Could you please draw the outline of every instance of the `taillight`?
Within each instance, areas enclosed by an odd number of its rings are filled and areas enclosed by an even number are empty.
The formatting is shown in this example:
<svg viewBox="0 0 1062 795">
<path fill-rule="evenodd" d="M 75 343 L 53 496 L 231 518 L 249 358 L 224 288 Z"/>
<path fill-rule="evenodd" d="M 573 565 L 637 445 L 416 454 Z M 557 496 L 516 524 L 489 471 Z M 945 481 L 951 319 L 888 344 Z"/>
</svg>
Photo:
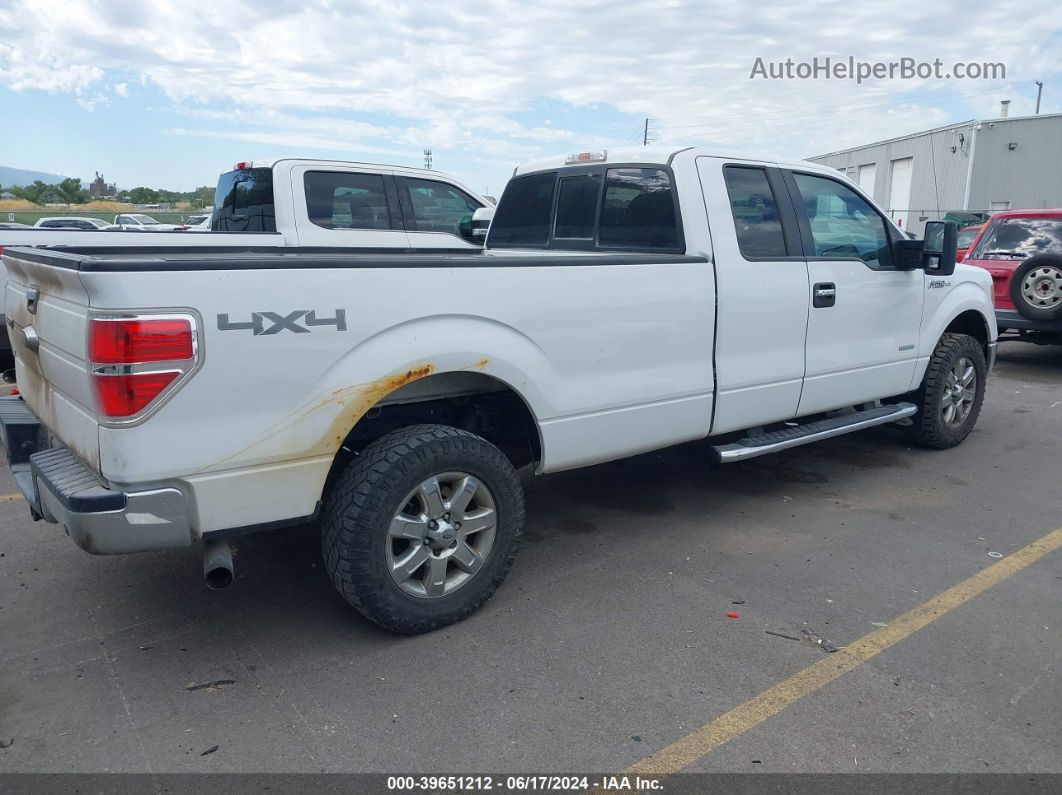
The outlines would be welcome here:
<svg viewBox="0 0 1062 795">
<path fill-rule="evenodd" d="M 90 335 L 89 355 L 94 364 L 128 364 L 193 359 L 194 354 L 193 328 L 189 319 L 182 317 L 178 318 L 126 319 L 94 319 Z"/>
<path fill-rule="evenodd" d="M 181 374 L 177 370 L 152 373 L 104 375 L 97 374 L 95 384 L 101 410 L 104 415 L 111 418 L 120 418 L 135 415 L 144 409 L 167 387 Z"/>
<path fill-rule="evenodd" d="M 191 315 L 154 315 L 133 317 L 93 318 L 90 323 L 88 353 L 99 410 L 104 417 L 115 420 L 128 419 L 141 413 L 174 383 L 193 370 L 198 357 L 195 321 Z"/>
</svg>

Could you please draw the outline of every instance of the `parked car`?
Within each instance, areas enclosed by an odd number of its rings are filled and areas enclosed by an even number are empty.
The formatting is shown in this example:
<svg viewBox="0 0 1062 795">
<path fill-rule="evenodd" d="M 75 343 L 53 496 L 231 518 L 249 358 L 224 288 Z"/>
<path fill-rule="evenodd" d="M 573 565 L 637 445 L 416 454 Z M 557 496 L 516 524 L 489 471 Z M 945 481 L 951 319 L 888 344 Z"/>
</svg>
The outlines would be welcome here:
<svg viewBox="0 0 1062 795">
<path fill-rule="evenodd" d="M 186 218 L 184 222 L 178 229 L 182 231 L 193 231 L 197 232 L 210 231 L 212 213 L 207 213 L 191 214 Z"/>
<path fill-rule="evenodd" d="M 1045 343 L 1062 342 L 1062 209 L 1014 210 L 997 213 L 983 228 L 969 250 L 964 263 L 986 269 L 993 277 L 995 312 L 1000 333 L 1009 333 L 1009 338 Z"/>
<path fill-rule="evenodd" d="M 982 228 L 985 224 L 976 224 L 971 226 L 966 226 L 958 230 L 957 239 L 957 244 L 956 261 L 961 262 L 965 259 L 966 254 Z"/>
<path fill-rule="evenodd" d="M 31 225 L 15 222 L 0 222 L 0 229 L 29 229 L 33 227 Z"/>
<path fill-rule="evenodd" d="M 34 228 L 57 229 L 69 229 L 90 230 L 90 231 L 119 228 L 103 220 L 89 217 L 78 217 L 47 217 L 38 219 L 34 224 Z"/>
<path fill-rule="evenodd" d="M 145 231 L 172 231 L 177 229 L 179 225 L 173 224 L 162 223 L 151 216 L 139 213 L 131 214 L 119 214 L 114 217 L 114 225 L 124 230 Z"/>
<path fill-rule="evenodd" d="M 156 249 L 7 249 L 7 306 L 23 400 L 0 401 L 0 434 L 16 480 L 36 516 L 64 525 L 77 545 L 99 555 L 203 544 L 206 581 L 220 587 L 233 581 L 230 540 L 240 533 L 319 521 L 325 569 L 341 596 L 370 619 L 397 632 L 424 632 L 466 617 L 491 596 L 513 563 L 525 516 L 518 467 L 545 473 L 586 466 L 705 437 L 706 465 L 738 461 L 874 426 L 897 423 L 916 444 L 943 449 L 962 443 L 976 423 L 997 344 L 989 274 L 955 263 L 955 225 L 930 221 L 923 240 L 909 240 L 859 188 L 832 169 L 811 163 L 727 157 L 696 148 L 641 148 L 546 158 L 517 169 L 500 200 L 489 229 L 486 249 L 391 252 Z M 292 195 L 326 241 L 345 234 L 457 236 L 441 211 L 460 209 L 449 188 L 333 174 L 303 182 L 316 167 L 297 166 L 295 191 L 264 189 L 268 171 L 219 194 L 219 222 L 270 227 Z M 418 207 L 430 203 L 435 230 L 420 232 Z M 431 191 L 405 205 L 408 187 Z"/>
<path fill-rule="evenodd" d="M 439 172 L 364 163 L 307 159 L 280 159 L 241 163 L 219 176 L 212 228 L 228 234 L 210 236 L 209 246 L 248 250 L 304 246 L 312 247 L 480 250 L 486 225 L 472 229 L 471 218 L 475 210 L 489 206 L 487 201 L 455 179 Z M 97 246 L 170 248 L 190 245 L 186 234 L 177 234 L 177 226 L 156 223 L 112 227 L 115 231 L 93 232 L 92 243 Z M 0 253 L 7 246 L 77 246 L 85 243 L 84 230 L 68 229 L 27 228 L 6 230 L 0 234 Z M 134 218 L 151 216 L 121 214 L 114 220 Z M 0 353 L 10 348 L 0 334 Z M 6 277 L 0 265 L 0 286 Z M 133 227 L 145 230 L 131 235 Z M 0 314 L 0 328 L 4 328 L 4 318 Z"/>
</svg>

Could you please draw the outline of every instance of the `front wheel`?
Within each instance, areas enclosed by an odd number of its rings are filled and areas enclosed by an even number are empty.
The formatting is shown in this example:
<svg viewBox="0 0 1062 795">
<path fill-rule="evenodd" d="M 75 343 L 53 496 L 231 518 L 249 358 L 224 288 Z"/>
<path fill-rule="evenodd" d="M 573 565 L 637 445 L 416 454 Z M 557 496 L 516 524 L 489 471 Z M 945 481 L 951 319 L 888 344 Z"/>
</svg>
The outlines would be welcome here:
<svg viewBox="0 0 1062 795">
<path fill-rule="evenodd" d="M 432 630 L 465 618 L 481 606 L 496 590 L 512 565 L 525 519 L 522 489 L 512 464 L 497 448 L 478 436 L 449 426 L 418 425 L 388 433 L 365 448 L 338 477 L 326 501 L 322 525 L 322 544 L 325 566 L 340 594 L 367 618 L 392 631 L 411 635 Z"/>
<path fill-rule="evenodd" d="M 940 449 L 954 447 L 963 441 L 973 429 L 979 415 L 983 401 L 987 371 L 984 353 L 979 342 L 969 335 L 945 332 L 933 353 L 921 386 L 914 396 L 919 409 L 910 428 L 912 441 L 925 446 Z"/>
</svg>

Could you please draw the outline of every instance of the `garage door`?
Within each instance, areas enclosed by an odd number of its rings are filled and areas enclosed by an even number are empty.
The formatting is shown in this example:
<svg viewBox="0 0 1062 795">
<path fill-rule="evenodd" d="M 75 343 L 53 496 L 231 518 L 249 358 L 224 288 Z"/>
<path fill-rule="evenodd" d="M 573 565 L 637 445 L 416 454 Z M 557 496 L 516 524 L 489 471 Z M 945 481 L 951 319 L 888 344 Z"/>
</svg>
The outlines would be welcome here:
<svg viewBox="0 0 1062 795">
<path fill-rule="evenodd" d="M 902 229 L 906 229 L 908 225 L 908 216 L 910 207 L 913 164 L 913 157 L 891 160 L 891 182 L 889 206 L 890 215 Z"/>
<path fill-rule="evenodd" d="M 858 169 L 857 183 L 864 193 L 873 199 L 876 179 L 876 163 L 860 165 Z"/>
</svg>

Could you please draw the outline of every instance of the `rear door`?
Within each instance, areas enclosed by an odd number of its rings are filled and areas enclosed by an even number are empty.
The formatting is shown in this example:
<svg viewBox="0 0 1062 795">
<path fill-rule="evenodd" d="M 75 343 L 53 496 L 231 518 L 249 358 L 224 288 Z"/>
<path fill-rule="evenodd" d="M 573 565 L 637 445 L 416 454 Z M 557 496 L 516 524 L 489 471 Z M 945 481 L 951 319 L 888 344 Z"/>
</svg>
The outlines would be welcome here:
<svg viewBox="0 0 1062 795">
<path fill-rule="evenodd" d="M 5 259 L 8 272 L 6 288 L 6 311 L 9 335 L 16 360 L 17 383 L 23 398 L 33 412 L 63 444 L 79 455 L 86 464 L 99 471 L 99 452 L 98 425 L 91 385 L 86 366 L 87 321 L 89 299 L 76 270 L 34 263 L 10 254 Z"/>
<path fill-rule="evenodd" d="M 803 256 L 794 211 L 778 168 L 752 162 L 720 163 L 719 159 L 700 157 L 697 163 L 710 224 L 718 295 L 715 363 L 717 376 L 717 398 L 712 433 L 721 433 L 794 417 L 797 413 L 805 367 L 805 343 L 809 306 L 808 268 Z"/>
<path fill-rule="evenodd" d="M 376 248 L 409 248 L 410 242 L 404 228 L 397 189 L 392 171 L 371 169 L 346 169 L 296 164 L 291 170 L 292 205 L 294 210 L 299 246 L 310 246 Z"/>
<path fill-rule="evenodd" d="M 899 270 L 892 264 L 891 241 L 899 235 L 868 200 L 843 181 L 822 174 L 785 171 L 785 177 L 796 206 L 811 286 L 807 333 L 806 370 L 798 413 L 806 415 L 907 392 L 915 371 L 924 292 L 924 273 L 920 270 Z"/>
</svg>

